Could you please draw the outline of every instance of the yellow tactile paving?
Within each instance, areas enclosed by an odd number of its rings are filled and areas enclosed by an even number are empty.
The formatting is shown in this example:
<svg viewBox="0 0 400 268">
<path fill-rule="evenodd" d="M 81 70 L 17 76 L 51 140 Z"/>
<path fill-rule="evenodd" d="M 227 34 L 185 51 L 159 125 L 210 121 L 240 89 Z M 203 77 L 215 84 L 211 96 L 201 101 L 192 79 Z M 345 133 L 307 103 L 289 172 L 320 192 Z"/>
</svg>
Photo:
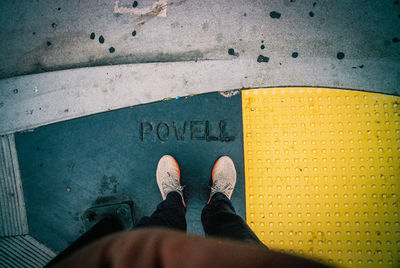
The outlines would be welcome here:
<svg viewBox="0 0 400 268">
<path fill-rule="evenodd" d="M 244 147 L 246 187 L 246 215 L 248 223 L 262 241 L 271 248 L 311 257 L 344 267 L 354 267 L 399 266 L 400 254 L 400 219 L 399 215 L 400 175 L 400 97 L 356 91 L 319 88 L 268 88 L 242 91 Z"/>
</svg>

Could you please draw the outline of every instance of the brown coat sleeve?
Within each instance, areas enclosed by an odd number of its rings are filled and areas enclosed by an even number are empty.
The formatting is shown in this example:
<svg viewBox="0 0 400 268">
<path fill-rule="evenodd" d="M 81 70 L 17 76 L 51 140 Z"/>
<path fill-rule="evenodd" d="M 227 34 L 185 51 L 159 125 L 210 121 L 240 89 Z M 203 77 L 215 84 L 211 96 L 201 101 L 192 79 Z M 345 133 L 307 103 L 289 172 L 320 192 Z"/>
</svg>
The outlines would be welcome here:
<svg viewBox="0 0 400 268">
<path fill-rule="evenodd" d="M 326 267 L 312 261 L 280 253 L 253 245 L 226 240 L 220 240 L 213 238 L 205 238 L 174 231 L 159 229 L 147 229 L 137 231 L 123 232 L 106 237 L 92 244 L 72 255 L 55 266 L 56 268 L 67 267 L 136 267 L 152 268 L 164 267 L 168 268 L 179 267 L 205 267 L 209 268 L 216 267 L 226 267 L 230 268 L 239 267 L 253 268 L 260 267 Z"/>
</svg>

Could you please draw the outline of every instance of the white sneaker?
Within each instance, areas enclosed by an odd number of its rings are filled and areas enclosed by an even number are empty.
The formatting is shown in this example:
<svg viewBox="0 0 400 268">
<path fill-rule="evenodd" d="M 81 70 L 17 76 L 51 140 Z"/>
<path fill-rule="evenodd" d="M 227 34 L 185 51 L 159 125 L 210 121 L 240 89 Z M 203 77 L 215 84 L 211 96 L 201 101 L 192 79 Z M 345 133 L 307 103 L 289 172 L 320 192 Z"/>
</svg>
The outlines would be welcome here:
<svg viewBox="0 0 400 268">
<path fill-rule="evenodd" d="M 235 166 L 231 158 L 227 156 L 222 156 L 215 162 L 212 173 L 212 183 L 209 201 L 213 195 L 218 192 L 222 193 L 230 199 L 236 183 L 236 171 Z"/>
<path fill-rule="evenodd" d="M 164 155 L 159 161 L 157 168 L 156 174 L 156 178 L 158 186 L 160 190 L 163 200 L 165 200 L 169 192 L 176 191 L 181 195 L 183 203 L 186 206 L 183 196 L 183 187 L 180 183 L 180 171 L 179 166 L 176 160 L 172 156 L 168 155 Z"/>
</svg>

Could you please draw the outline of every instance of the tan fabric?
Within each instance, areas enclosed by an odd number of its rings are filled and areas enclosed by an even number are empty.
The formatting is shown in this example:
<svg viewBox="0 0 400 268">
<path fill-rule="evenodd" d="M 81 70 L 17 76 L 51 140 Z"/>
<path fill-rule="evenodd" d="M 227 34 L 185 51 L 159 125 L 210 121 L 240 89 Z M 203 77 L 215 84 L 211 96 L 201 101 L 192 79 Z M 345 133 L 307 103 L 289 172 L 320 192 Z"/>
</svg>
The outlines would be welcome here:
<svg viewBox="0 0 400 268">
<path fill-rule="evenodd" d="M 123 232 L 106 237 L 94 243 L 79 251 L 55 266 L 59 268 L 64 267 L 142 267 L 147 268 L 164 267 L 168 268 L 179 267 L 188 267 L 192 268 L 201 267 L 227 267 L 231 268 L 240 267 L 252 268 L 263 267 L 322 267 L 322 265 L 300 258 L 283 254 L 253 245 L 225 240 L 211 239 L 163 229 L 146 229 L 127 232 Z"/>
</svg>

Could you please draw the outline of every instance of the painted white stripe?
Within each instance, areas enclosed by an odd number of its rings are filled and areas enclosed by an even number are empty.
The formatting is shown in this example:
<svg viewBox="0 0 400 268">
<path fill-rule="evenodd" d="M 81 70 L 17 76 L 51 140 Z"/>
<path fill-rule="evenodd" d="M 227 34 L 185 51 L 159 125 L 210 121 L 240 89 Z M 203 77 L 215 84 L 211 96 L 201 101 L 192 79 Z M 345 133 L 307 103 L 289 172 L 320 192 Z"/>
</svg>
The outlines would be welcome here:
<svg viewBox="0 0 400 268">
<path fill-rule="evenodd" d="M 125 14 L 140 15 L 144 16 L 148 15 L 152 16 L 165 17 L 167 16 L 167 8 L 168 4 L 167 1 L 169 0 L 160 0 L 153 3 L 151 9 L 150 7 L 142 8 L 129 8 L 120 6 L 119 0 L 115 0 L 114 10 L 114 14 Z"/>
<path fill-rule="evenodd" d="M 106 111 L 172 98 L 216 91 L 225 91 L 234 89 L 285 86 L 307 86 L 349 88 L 399 95 L 399 77 L 392 77 L 393 73 L 400 69 L 400 63 L 395 61 L 374 61 L 366 62 L 370 68 L 364 70 L 357 75 L 347 71 L 355 62 L 340 62 L 336 60 L 320 59 L 311 58 L 308 62 L 294 63 L 280 66 L 269 64 L 264 64 L 248 59 L 198 61 L 118 65 L 75 69 L 23 76 L 0 80 L 0 135 L 31 129 L 48 124 Z M 332 69 L 328 73 L 323 69 Z"/>
</svg>

